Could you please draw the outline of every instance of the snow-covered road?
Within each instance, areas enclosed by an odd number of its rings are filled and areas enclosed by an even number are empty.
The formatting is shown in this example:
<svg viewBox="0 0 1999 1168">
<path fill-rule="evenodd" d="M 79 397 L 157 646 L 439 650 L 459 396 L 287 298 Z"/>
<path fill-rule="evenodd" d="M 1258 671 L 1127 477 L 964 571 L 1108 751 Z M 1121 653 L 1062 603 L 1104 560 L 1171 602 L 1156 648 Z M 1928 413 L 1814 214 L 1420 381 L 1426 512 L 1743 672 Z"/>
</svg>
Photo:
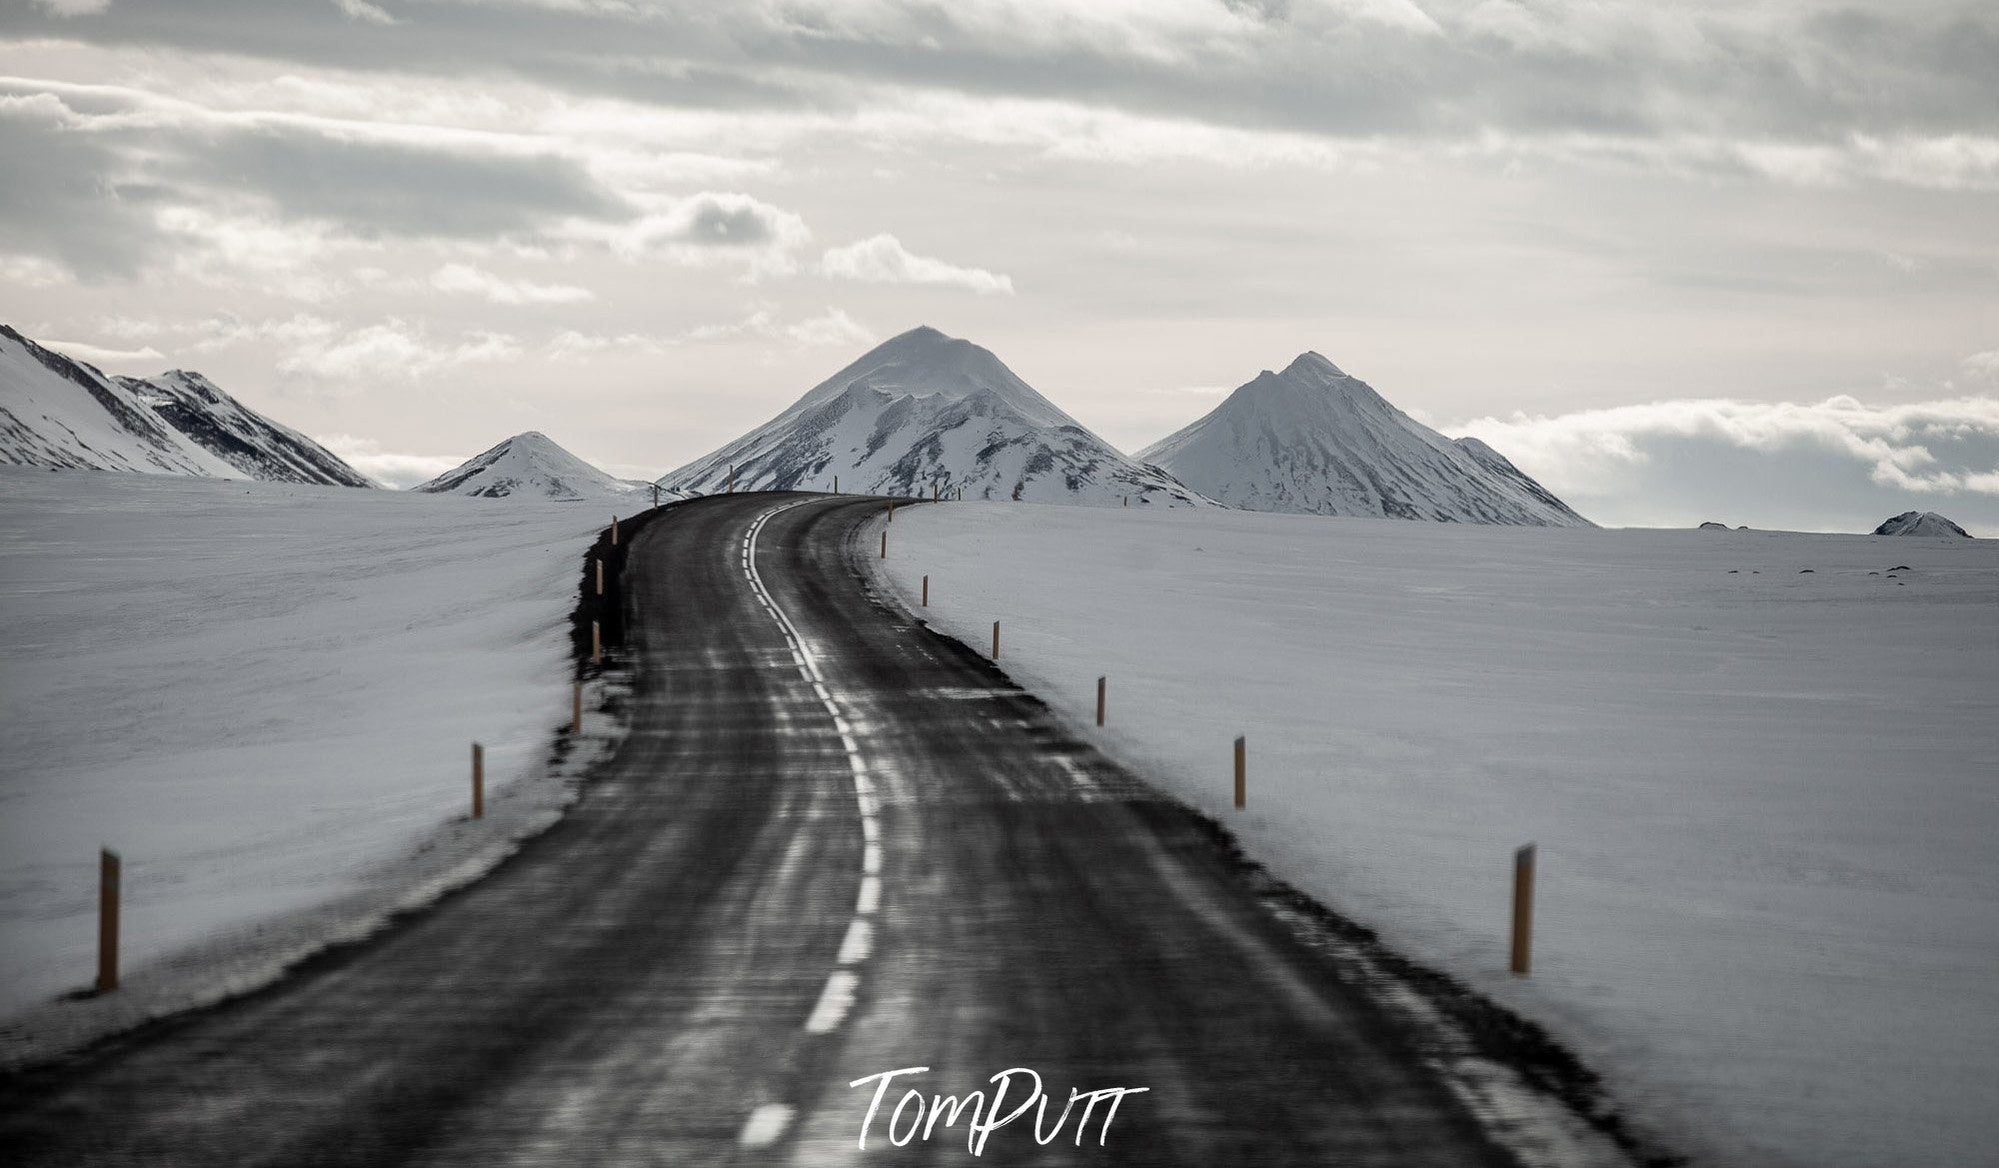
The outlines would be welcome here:
<svg viewBox="0 0 1999 1168">
<path fill-rule="evenodd" d="M 1005 669 L 1088 728 L 1099 674 L 1109 675 L 1109 729 L 1084 733 L 1232 826 L 1282 875 L 1412 952 L 1555 1028 L 1663 1128 L 1733 1164 L 1883 1168 L 1987 1165 L 1999 1134 L 1999 802 L 1999 542 L 1699 531 L 1570 531 L 1260 515 L 964 503 L 897 514 L 886 571 L 911 605 L 929 574 L 932 620 L 982 652 L 1000 619 Z M 1511 852 L 1530 840 L 1541 847 L 1535 976 L 1519 983 L 1505 975 Z M 1249 736 L 1249 810 L 1231 810 L 1231 741 Z"/>
</svg>

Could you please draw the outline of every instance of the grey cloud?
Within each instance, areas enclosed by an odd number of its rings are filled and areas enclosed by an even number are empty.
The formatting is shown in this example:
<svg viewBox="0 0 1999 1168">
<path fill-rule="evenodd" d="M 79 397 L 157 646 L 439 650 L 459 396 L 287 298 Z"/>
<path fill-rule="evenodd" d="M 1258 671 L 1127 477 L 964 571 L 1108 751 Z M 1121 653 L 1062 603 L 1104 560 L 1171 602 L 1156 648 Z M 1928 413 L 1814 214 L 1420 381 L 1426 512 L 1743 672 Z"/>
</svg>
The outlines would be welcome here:
<svg viewBox="0 0 1999 1168">
<path fill-rule="evenodd" d="M 1690 525 L 1707 520 L 1757 527 L 1864 532 L 1888 516 L 1912 509 L 1940 511 L 1978 534 L 1999 535 L 1999 402 L 1985 396 L 1875 407 L 1844 396 L 1809 404 L 1692 400 L 1666 401 L 1547 417 L 1478 420 L 1452 430 L 1479 436 L 1592 518 L 1610 525 Z M 1980 378 L 1979 354 L 1965 362 L 1967 376 Z"/>
<path fill-rule="evenodd" d="M 143 109 L 126 93 L 67 89 L 59 96 L 0 85 L 0 181 L 0 251 L 51 258 L 85 279 L 132 275 L 169 246 L 187 242 L 160 225 L 160 212 L 173 208 L 211 209 L 253 198 L 269 205 L 280 220 L 324 222 L 335 232 L 362 239 L 424 237 L 488 240 L 498 237 L 531 237 L 560 220 L 628 223 L 641 213 L 572 160 L 561 156 L 446 141 L 432 143 L 351 137 L 296 122 L 240 123 L 180 111 Z"/>
<path fill-rule="evenodd" d="M 123 276 L 136 270 L 150 251 L 155 235 L 148 207 L 151 191 L 125 181 L 125 168 L 114 151 L 66 126 L 57 112 L 43 107 L 0 105 L 0 198 L 0 251 L 48 256 L 86 280 Z"/>
<path fill-rule="evenodd" d="M 741 247 L 760 246 L 772 240 L 776 234 L 765 209 L 752 203 L 732 206 L 709 200 L 701 203 L 694 211 L 680 239 L 698 245 Z"/>
<path fill-rule="evenodd" d="M 600 186 L 576 163 L 556 156 L 483 153 L 391 142 L 349 140 L 292 129 L 265 129 L 183 140 L 181 160 L 169 169 L 168 178 L 182 186 L 248 191 L 269 200 L 288 215 L 330 220 L 353 234 L 482 238 L 523 233 L 556 216 L 620 219 L 633 213 L 616 195 Z"/>
<path fill-rule="evenodd" d="M 117 5 L 87 22 L 25 19 L 23 30 L 115 43 L 168 44 L 342 67 L 460 74 L 503 71 L 577 91 L 704 108 L 843 108 L 880 83 L 935 87 L 974 94 L 1059 99 L 1244 127 L 1335 135 L 1577 132 L 1626 135 L 1707 134 L 1792 137 L 1837 143 L 1854 134 L 1990 132 L 1999 127 L 1999 16 L 1972 0 L 1886 18 L 1863 10 L 1686 10 L 1646 4 L 1515 4 L 1512 26 L 1491 24 L 1492 5 L 1430 4 L 1442 31 L 1427 34 L 1325 5 L 1232 2 L 1239 24 L 1223 36 L 1206 29 L 1146 31 L 1158 51 L 1137 51 L 1116 35 L 1060 37 L 1026 19 L 993 25 L 993 6 L 873 5 L 850 12 L 825 5 L 762 5 L 722 9 L 692 1 L 590 9 L 514 4 L 385 5 L 402 22 L 393 28 L 345 19 L 332 4 L 301 7 L 235 0 Z"/>
</svg>

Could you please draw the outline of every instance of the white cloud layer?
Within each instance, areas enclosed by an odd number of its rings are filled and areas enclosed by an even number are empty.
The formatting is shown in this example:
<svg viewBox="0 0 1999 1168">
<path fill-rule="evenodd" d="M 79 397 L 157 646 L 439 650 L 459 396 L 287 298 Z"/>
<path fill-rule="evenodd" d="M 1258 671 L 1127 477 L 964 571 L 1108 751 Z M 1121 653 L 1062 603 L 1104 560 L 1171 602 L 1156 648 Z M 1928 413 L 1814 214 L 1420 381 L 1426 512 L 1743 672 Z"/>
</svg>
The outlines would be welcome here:
<svg viewBox="0 0 1999 1168">
<path fill-rule="evenodd" d="M 1450 429 L 1452 433 L 1476 435 L 1595 520 L 1612 524 L 1679 526 L 1711 519 L 1735 525 L 1860 532 L 1903 510 L 1937 510 L 1982 534 L 1999 534 L 1999 398 L 1973 395 L 1878 407 L 1841 394 L 1816 403 L 1766 403 L 1713 399 L 1674 400 L 1540 417 L 1481 418 Z M 1991 354 L 1980 354 L 1965 362 L 1969 371 Z"/>
<path fill-rule="evenodd" d="M 451 263 L 441 267 L 431 276 L 430 285 L 439 291 L 477 296 L 496 304 L 514 306 L 578 303 L 593 300 L 595 295 L 586 288 L 568 285 L 539 284 L 526 279 L 510 280 L 469 264 Z"/>
<path fill-rule="evenodd" d="M 370 478 L 395 489 L 406 489 L 430 480 L 460 465 L 468 456 L 421 455 L 386 451 L 376 440 L 342 433 L 318 439 L 327 449 Z"/>
<path fill-rule="evenodd" d="M 36 4 L 57 17 L 72 17 L 103 12 L 109 7 L 111 0 L 32 0 Z"/>
<path fill-rule="evenodd" d="M 130 367 L 141 363 L 164 361 L 164 355 L 150 346 L 137 349 L 116 349 L 83 342 L 54 339 L 37 339 L 40 344 L 71 357 L 113 372 L 131 372 Z"/>
<path fill-rule="evenodd" d="M 417 388 L 468 369 L 518 359 L 524 351 L 519 341 L 510 335 L 486 331 L 467 332 L 456 339 L 437 339 L 421 324 L 393 319 L 357 328 L 311 314 L 299 314 L 289 318 L 250 322 L 230 317 L 217 318 L 203 326 L 204 337 L 183 347 L 190 353 L 218 351 L 249 343 L 266 343 L 282 354 L 274 366 L 281 377 L 305 384 L 316 391 L 340 397 L 384 385 L 402 388 Z"/>
<path fill-rule="evenodd" d="M 333 0 L 340 11 L 351 19 L 374 24 L 391 25 L 399 23 L 395 17 L 383 9 L 365 0 Z"/>
<path fill-rule="evenodd" d="M 939 285 L 959 288 L 982 295 L 1014 295 L 1014 286 L 1010 277 L 978 268 L 960 266 L 938 259 L 917 255 L 907 250 L 893 234 L 883 233 L 824 252 L 820 262 L 821 273 L 829 277 L 875 283 Z"/>
</svg>

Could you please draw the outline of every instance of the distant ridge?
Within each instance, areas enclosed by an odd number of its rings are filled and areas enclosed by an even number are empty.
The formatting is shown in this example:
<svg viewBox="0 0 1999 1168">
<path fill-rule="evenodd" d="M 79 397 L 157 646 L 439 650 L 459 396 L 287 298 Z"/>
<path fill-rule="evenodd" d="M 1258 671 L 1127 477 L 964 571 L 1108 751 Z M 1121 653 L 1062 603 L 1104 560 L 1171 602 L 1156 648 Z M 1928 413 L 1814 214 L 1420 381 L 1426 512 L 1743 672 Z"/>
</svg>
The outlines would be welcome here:
<svg viewBox="0 0 1999 1168">
<path fill-rule="evenodd" d="M 53 467 L 371 487 L 371 481 L 315 441 L 248 408 L 198 374 L 178 371 L 152 378 L 108 377 L 92 366 L 39 345 L 8 326 L 0 325 L 0 462 Z"/>
<path fill-rule="evenodd" d="M 1591 526 L 1588 521 L 1486 444 L 1474 438 L 1452 440 L 1406 416 L 1367 385 L 1315 352 L 1306 352 L 1280 372 L 1265 371 L 1239 388 L 1207 415 L 1141 452 L 1139 456 L 1221 504 L 1251 510 L 1509 525 Z"/>
</svg>

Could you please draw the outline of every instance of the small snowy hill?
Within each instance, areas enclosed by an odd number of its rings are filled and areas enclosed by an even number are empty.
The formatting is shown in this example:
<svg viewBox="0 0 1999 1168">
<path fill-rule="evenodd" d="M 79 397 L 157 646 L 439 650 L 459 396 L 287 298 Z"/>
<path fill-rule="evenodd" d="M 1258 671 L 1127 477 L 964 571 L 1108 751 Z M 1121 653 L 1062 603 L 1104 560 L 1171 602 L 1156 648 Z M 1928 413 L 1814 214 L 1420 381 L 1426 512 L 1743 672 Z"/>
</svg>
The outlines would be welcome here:
<svg viewBox="0 0 1999 1168">
<path fill-rule="evenodd" d="M 1884 521 L 1872 534 L 1881 535 L 1971 538 L 1967 532 L 1951 520 L 1937 513 L 1909 511 Z"/>
<path fill-rule="evenodd" d="M 40 346 L 7 326 L 0 325 L 0 463 L 369 487 L 372 483 L 317 443 L 248 409 L 199 375 L 177 372 L 154 379 L 109 378 L 93 367 Z"/>
<path fill-rule="evenodd" d="M 513 497 L 560 501 L 626 500 L 638 497 L 650 504 L 650 484 L 618 479 L 583 461 L 540 432 L 530 431 L 507 439 L 451 471 L 415 487 L 412 491 L 494 498 Z"/>
<path fill-rule="evenodd" d="M 1346 374 L 1319 354 L 1307 352 L 1280 372 L 1266 371 L 1239 388 L 1209 414 L 1141 452 L 1139 456 L 1209 497 L 1242 509 L 1363 517 L 1371 516 L 1508 525 L 1590 526 L 1582 517 L 1491 448 L 1473 437 L 1453 441 L 1406 416 L 1363 382 Z"/>
<path fill-rule="evenodd" d="M 976 498 L 1115 505 L 1122 500 L 1171 506 L 1208 505 L 1207 501 L 1158 469 L 1130 460 L 1035 391 L 987 349 L 921 326 L 888 340 L 816 387 L 783 413 L 728 446 L 662 477 L 660 484 L 699 494 L 727 490 L 733 464 L 736 490 L 832 488 L 836 475 L 844 492 L 928 497 L 934 489 Z"/>
</svg>

